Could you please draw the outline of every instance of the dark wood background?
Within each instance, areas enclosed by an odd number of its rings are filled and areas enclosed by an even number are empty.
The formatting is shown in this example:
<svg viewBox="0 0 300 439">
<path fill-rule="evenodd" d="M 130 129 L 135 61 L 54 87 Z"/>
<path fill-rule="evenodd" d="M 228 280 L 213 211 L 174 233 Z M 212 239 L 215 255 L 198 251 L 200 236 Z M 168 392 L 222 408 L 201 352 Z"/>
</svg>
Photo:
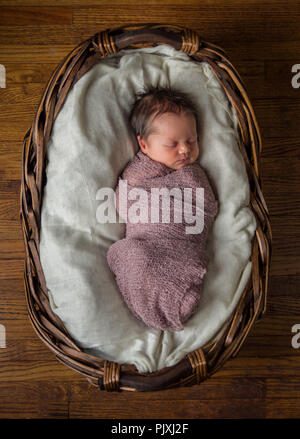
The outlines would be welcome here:
<svg viewBox="0 0 300 439">
<path fill-rule="evenodd" d="M 300 323 L 300 304 L 299 295 L 300 279 L 299 158 L 300 136 L 300 88 L 292 88 L 292 66 L 300 62 L 300 2 L 287 0 L 223 0 L 113 1 L 81 0 L 0 0 L 0 63 L 6 67 L 6 88 L 0 89 L 0 322 L 6 329 L 6 348 L 0 349 L 0 418 L 271 418 L 300 418 L 300 350 L 292 347 L 292 326 Z M 273 249 L 267 314 L 251 332 L 239 354 L 210 379 L 198 386 L 150 393 L 105 393 L 92 386 L 82 377 L 59 362 L 35 334 L 27 315 L 23 284 L 24 254 L 19 218 L 20 167 L 23 136 L 31 124 L 43 89 L 56 65 L 81 41 L 101 30 L 125 24 L 155 22 L 184 25 L 199 32 L 203 39 L 221 46 L 242 76 L 259 122 L 263 141 L 263 153 L 261 158 L 262 188 L 270 213 L 273 235 Z"/>
</svg>

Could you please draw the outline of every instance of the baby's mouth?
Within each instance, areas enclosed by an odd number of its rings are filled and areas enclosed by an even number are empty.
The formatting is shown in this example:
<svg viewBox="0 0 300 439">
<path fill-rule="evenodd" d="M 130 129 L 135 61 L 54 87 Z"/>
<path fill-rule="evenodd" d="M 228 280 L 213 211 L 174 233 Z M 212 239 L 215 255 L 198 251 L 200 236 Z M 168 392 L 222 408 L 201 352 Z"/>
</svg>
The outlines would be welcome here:
<svg viewBox="0 0 300 439">
<path fill-rule="evenodd" d="M 186 159 L 182 159 L 177 162 L 179 163 L 183 163 L 188 161 L 188 158 L 184 158 Z"/>
</svg>

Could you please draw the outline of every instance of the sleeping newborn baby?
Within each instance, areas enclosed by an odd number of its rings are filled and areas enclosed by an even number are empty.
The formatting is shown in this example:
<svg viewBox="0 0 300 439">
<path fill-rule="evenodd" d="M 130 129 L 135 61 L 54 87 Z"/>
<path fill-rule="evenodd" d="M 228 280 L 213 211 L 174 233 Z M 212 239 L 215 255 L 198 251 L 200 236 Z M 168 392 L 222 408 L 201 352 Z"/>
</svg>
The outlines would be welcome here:
<svg viewBox="0 0 300 439">
<path fill-rule="evenodd" d="M 198 306 L 204 277 L 207 271 L 208 259 L 205 247 L 208 233 L 218 211 L 218 204 L 205 172 L 197 161 L 199 156 L 197 114 L 194 105 L 184 93 L 167 88 L 154 87 L 145 92 L 138 94 L 130 116 L 131 125 L 135 133 L 140 149 L 133 159 L 122 172 L 115 190 L 117 210 L 121 219 L 126 223 L 126 237 L 111 245 L 107 253 L 107 262 L 116 279 L 120 291 L 125 302 L 135 317 L 151 328 L 172 331 L 179 331 L 185 329 L 183 325 L 195 312 Z"/>
</svg>

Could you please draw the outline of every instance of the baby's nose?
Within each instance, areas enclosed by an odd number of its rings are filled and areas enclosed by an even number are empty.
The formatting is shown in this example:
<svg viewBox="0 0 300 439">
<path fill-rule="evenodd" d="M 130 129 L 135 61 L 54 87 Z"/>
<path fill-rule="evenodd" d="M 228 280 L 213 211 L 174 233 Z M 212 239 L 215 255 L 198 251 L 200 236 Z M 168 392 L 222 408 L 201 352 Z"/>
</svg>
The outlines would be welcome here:
<svg viewBox="0 0 300 439">
<path fill-rule="evenodd" d="M 190 145 L 186 143 L 182 143 L 179 148 L 179 152 L 181 153 L 188 152 L 190 149 Z"/>
</svg>

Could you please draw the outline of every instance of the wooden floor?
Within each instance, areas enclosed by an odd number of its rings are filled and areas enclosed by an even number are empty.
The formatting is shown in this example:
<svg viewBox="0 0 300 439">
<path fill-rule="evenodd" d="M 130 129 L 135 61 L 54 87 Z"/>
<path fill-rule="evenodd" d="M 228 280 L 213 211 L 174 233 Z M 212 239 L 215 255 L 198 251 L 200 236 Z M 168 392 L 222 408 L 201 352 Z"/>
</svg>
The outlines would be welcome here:
<svg viewBox="0 0 300 439">
<path fill-rule="evenodd" d="M 221 0 L 113 1 L 75 0 L 0 0 L 0 63 L 6 68 L 6 88 L 0 88 L 0 322 L 0 331 L 6 328 L 6 347 L 0 347 L 0 418 L 7 418 L 296 418 L 300 418 L 300 349 L 292 346 L 292 326 L 300 323 L 300 211 L 299 207 L 300 171 L 300 88 L 292 87 L 292 66 L 300 62 L 300 2 L 288 0 Z M 43 89 L 55 67 L 74 46 L 100 30 L 129 23 L 143 23 L 148 21 L 184 25 L 200 33 L 203 39 L 221 46 L 242 76 L 259 122 L 263 140 L 263 153 L 261 159 L 262 187 L 270 213 L 273 235 L 273 252 L 267 313 L 263 320 L 255 326 L 238 356 L 227 363 L 219 372 L 199 386 L 149 393 L 102 393 L 79 375 L 60 363 L 36 335 L 27 316 L 23 282 L 24 257 L 19 215 L 20 167 L 23 136 L 31 124 Z"/>
</svg>

